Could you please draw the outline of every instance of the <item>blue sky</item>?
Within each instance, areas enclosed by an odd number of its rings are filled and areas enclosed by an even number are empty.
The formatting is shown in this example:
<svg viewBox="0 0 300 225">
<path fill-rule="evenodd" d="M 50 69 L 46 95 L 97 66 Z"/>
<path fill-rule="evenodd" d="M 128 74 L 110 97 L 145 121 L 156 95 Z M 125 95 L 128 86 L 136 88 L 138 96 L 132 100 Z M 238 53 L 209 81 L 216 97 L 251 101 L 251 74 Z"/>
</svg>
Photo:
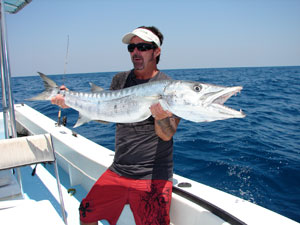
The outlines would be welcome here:
<svg viewBox="0 0 300 225">
<path fill-rule="evenodd" d="M 46 74 L 64 74 L 64 69 L 68 34 L 69 36 L 69 53 L 66 73 L 85 73 L 130 70 L 132 66 L 126 47 L 121 41 L 122 36 L 126 33 L 141 25 L 153 25 L 159 28 L 165 37 L 162 49 L 161 61 L 159 65 L 159 69 L 206 68 L 262 66 L 287 66 L 300 65 L 300 0 L 195 0 L 191 1 L 167 0 L 156 0 L 148 1 L 127 0 L 34 0 L 16 15 L 6 14 L 7 32 L 9 41 L 10 59 L 12 76 L 26 76 L 35 75 L 38 70 Z"/>
</svg>

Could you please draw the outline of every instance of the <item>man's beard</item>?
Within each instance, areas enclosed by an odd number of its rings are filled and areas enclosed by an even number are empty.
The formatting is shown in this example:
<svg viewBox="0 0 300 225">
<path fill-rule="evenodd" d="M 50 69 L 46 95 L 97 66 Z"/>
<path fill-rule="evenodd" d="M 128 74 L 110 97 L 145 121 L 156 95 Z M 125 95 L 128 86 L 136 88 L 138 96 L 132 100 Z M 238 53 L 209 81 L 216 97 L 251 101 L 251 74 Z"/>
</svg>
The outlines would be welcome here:
<svg viewBox="0 0 300 225">
<path fill-rule="evenodd" d="M 143 70 L 144 68 L 144 61 L 143 57 L 142 57 L 138 55 L 134 55 L 132 56 L 132 60 L 134 67 L 134 69 L 139 70 Z M 136 61 L 137 60 L 139 61 Z"/>
<path fill-rule="evenodd" d="M 138 70 L 142 70 L 145 69 L 145 62 L 143 57 L 139 55 L 136 54 L 132 56 L 132 60 L 134 67 L 134 69 Z M 153 53 L 151 58 L 148 63 L 152 61 L 153 60 L 155 60 L 154 55 L 154 53 Z M 138 61 L 135 60 L 138 59 Z"/>
</svg>

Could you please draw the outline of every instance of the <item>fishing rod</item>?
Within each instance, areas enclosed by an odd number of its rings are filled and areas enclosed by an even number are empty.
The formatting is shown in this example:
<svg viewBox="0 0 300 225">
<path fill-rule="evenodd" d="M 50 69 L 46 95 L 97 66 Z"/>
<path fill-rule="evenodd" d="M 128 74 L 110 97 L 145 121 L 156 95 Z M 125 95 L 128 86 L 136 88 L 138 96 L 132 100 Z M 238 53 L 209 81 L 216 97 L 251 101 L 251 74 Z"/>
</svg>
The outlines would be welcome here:
<svg viewBox="0 0 300 225">
<path fill-rule="evenodd" d="M 65 60 L 64 69 L 63 80 L 63 84 L 65 83 L 66 67 L 67 69 L 68 60 L 69 44 L 69 34 L 67 37 L 67 46 Z M 66 124 L 66 119 L 67 121 L 66 117 L 63 117 L 63 121 L 61 121 L 61 113 L 62 109 L 63 108 L 59 107 L 58 116 L 58 120 L 57 125 L 60 126 L 61 124 L 65 126 Z"/>
<path fill-rule="evenodd" d="M 65 60 L 64 71 L 64 76 L 66 74 L 66 70 L 68 62 L 68 58 L 69 46 L 69 34 L 67 37 L 67 47 Z"/>
</svg>

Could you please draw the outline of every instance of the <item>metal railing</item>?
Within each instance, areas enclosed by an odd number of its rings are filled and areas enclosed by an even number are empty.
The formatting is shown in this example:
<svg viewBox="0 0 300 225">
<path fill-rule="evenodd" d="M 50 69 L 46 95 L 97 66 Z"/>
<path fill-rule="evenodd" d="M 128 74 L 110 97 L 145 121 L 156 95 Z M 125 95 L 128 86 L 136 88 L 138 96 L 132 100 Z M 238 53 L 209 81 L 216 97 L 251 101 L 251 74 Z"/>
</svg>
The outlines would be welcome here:
<svg viewBox="0 0 300 225">
<path fill-rule="evenodd" d="M 2 102 L 4 119 L 5 135 L 6 138 L 15 137 L 17 137 L 15 117 L 13 95 L 11 87 L 11 76 L 9 60 L 6 31 L 5 13 L 4 6 L 4 2 L 5 1 L 1 0 L 0 25 L 0 46 L 1 70 L 1 74 L 2 96 Z"/>
<path fill-rule="evenodd" d="M 11 85 L 11 72 L 10 67 L 8 50 L 7 41 L 6 24 L 5 15 L 5 4 L 9 4 L 4 1 L 5 0 L 0 0 L 0 8 L 1 6 L 0 14 L 0 50 L 1 70 L 1 74 L 2 96 L 2 101 L 4 125 L 5 137 L 7 139 L 12 137 L 13 138 L 17 137 L 16 121 L 15 117 L 14 104 L 13 95 Z M 17 173 L 17 177 L 21 188 L 21 192 L 23 193 L 21 178 L 21 173 L 19 169 L 16 169 Z M 16 8 L 12 13 L 15 13 L 31 1 L 26 1 L 18 6 Z"/>
</svg>

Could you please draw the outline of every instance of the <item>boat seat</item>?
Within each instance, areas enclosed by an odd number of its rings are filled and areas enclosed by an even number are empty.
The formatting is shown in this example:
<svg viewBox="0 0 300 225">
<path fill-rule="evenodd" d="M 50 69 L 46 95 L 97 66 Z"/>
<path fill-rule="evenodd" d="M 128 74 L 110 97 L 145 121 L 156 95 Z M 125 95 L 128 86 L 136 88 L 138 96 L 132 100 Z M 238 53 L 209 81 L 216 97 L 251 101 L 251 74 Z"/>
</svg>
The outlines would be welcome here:
<svg viewBox="0 0 300 225">
<path fill-rule="evenodd" d="M 67 224 L 61 188 L 55 154 L 55 152 L 52 143 L 52 139 L 50 134 L 43 134 L 39 135 L 29 136 L 24 137 L 0 140 L 0 150 L 1 154 L 0 167 L 0 171 L 7 170 L 24 166 L 42 163 L 46 163 L 50 162 L 53 163 L 57 182 L 57 186 L 59 194 L 62 216 L 65 224 Z M 52 217 L 49 213 L 54 210 L 58 217 L 59 217 L 54 208 L 49 201 L 37 201 L 39 202 L 23 200 L 22 204 L 18 204 L 13 208 L 13 202 L 10 202 L 12 207 L 0 210 L 1 212 L 0 216 L 1 220 L 5 217 L 9 218 L 12 216 L 17 221 L 18 213 L 25 211 L 27 212 L 21 223 L 24 224 L 46 224 L 44 220 L 48 221 L 49 215 Z M 8 178 L 2 182 L 8 184 L 11 182 Z M 40 218 L 39 223 L 30 222 L 36 220 L 36 217 Z M 48 224 L 61 224 L 55 222 L 54 223 L 46 223 Z M 8 223 L 9 224 L 19 224 L 18 222 L 14 223 Z M 29 219 L 27 222 L 23 221 L 27 218 Z M 7 177 L 9 177 L 8 173 Z"/>
</svg>

